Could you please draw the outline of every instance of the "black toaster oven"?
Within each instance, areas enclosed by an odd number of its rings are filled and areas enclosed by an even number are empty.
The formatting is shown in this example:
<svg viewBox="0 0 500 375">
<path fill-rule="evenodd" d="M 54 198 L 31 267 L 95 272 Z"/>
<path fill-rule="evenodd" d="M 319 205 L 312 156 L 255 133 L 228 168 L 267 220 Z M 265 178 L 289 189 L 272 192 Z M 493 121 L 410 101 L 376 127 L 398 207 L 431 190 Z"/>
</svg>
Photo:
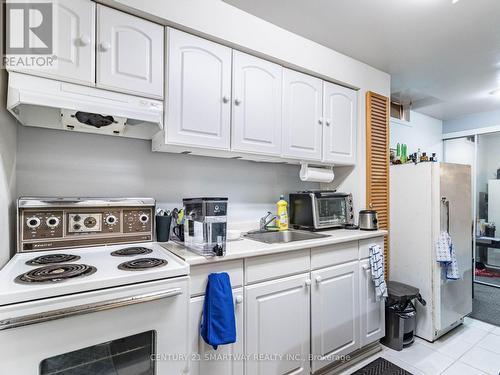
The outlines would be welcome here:
<svg viewBox="0 0 500 375">
<path fill-rule="evenodd" d="M 353 203 L 351 194 L 324 190 L 314 190 L 312 191 L 304 191 L 296 193 L 291 193 L 289 197 L 290 213 L 290 225 L 296 228 L 315 230 L 334 228 L 342 228 L 348 225 L 354 225 L 354 220 Z"/>
</svg>

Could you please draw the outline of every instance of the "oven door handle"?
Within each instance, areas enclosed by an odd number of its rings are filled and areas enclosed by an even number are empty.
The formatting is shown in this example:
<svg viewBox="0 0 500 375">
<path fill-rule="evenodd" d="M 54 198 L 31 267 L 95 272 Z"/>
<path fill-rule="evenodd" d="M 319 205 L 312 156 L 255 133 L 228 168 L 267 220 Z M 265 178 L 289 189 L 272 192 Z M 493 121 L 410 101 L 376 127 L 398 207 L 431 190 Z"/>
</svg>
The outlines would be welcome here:
<svg viewBox="0 0 500 375">
<path fill-rule="evenodd" d="M 133 296 L 120 298 L 99 302 L 75 306 L 38 313 L 0 320 L 0 331 L 49 321 L 103 311 L 126 306 L 153 301 L 180 295 L 183 293 L 181 288 L 172 288 L 172 289 Z"/>
</svg>

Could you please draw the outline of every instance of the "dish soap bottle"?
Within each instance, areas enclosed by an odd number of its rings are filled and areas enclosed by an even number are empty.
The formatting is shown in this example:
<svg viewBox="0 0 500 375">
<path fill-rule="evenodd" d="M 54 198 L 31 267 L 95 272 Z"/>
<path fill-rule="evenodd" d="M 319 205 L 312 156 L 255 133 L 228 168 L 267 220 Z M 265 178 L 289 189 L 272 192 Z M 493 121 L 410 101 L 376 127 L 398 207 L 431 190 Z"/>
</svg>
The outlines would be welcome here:
<svg viewBox="0 0 500 375">
<path fill-rule="evenodd" d="M 280 199 L 277 203 L 277 214 L 278 218 L 276 221 L 279 230 L 282 231 L 288 230 L 288 204 L 283 195 L 282 196 L 281 194 Z"/>
</svg>

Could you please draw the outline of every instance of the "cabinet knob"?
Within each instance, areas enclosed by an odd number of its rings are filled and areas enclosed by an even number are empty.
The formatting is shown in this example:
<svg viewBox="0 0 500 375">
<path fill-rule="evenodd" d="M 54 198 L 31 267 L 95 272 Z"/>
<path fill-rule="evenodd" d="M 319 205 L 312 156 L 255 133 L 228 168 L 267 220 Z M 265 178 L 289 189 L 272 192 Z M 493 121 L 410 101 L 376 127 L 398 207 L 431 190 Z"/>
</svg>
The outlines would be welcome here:
<svg viewBox="0 0 500 375">
<path fill-rule="evenodd" d="M 326 121 L 326 126 L 330 126 L 331 122 L 328 118 Z"/>
<path fill-rule="evenodd" d="M 239 99 L 235 99 L 234 102 L 236 106 L 237 104 L 237 106 L 241 104 L 242 101 Z"/>
<path fill-rule="evenodd" d="M 312 282 L 311 279 L 306 279 L 305 281 L 305 285 L 308 286 L 310 286 Z"/>
<path fill-rule="evenodd" d="M 317 284 L 320 284 L 322 280 L 322 277 L 320 276 L 316 276 L 315 280 Z"/>
<path fill-rule="evenodd" d="M 110 43 L 108 42 L 101 42 L 99 45 L 100 50 L 103 52 L 104 52 L 108 51 L 111 47 Z"/>
<path fill-rule="evenodd" d="M 80 46 L 85 46 L 89 45 L 91 41 L 89 36 L 83 34 L 78 38 L 78 42 Z"/>
<path fill-rule="evenodd" d="M 235 298 L 236 305 L 237 304 L 241 304 L 243 301 L 243 296 L 239 295 L 238 294 Z"/>
<path fill-rule="evenodd" d="M 229 98 L 227 96 L 223 96 L 222 100 L 224 104 L 225 103 L 228 103 L 229 102 Z"/>
<path fill-rule="evenodd" d="M 323 124 L 323 120 L 321 117 L 318 121 L 318 124 L 321 125 Z"/>
</svg>

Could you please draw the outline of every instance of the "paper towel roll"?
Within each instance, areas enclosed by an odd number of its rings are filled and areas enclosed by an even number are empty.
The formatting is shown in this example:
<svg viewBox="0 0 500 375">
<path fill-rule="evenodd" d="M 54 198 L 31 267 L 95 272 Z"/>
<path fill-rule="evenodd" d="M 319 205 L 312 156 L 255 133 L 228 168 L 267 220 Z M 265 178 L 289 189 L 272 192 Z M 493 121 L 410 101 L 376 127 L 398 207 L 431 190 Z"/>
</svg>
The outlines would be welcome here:
<svg viewBox="0 0 500 375">
<path fill-rule="evenodd" d="M 301 181 L 331 183 L 334 179 L 334 174 L 333 167 L 310 167 L 307 163 L 302 163 L 299 176 L 300 176 Z"/>
</svg>

